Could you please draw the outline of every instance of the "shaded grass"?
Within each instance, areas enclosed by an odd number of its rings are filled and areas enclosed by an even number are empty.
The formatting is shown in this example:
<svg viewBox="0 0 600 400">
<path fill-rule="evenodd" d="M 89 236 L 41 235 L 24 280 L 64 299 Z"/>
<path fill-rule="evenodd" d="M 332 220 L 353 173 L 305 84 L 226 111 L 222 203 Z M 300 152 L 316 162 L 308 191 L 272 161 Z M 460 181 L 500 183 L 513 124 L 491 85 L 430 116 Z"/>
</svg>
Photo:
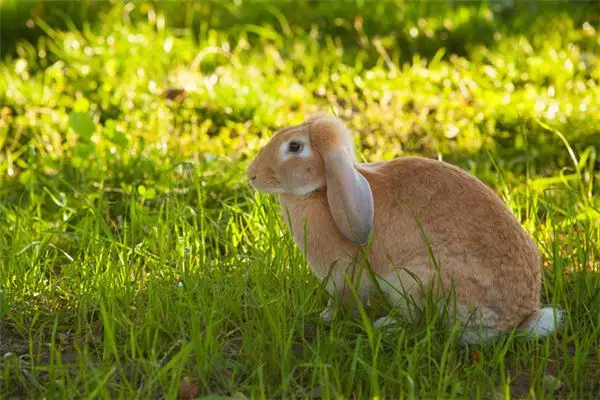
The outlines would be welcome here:
<svg viewBox="0 0 600 400">
<path fill-rule="evenodd" d="M 418 22 L 390 39 L 375 40 L 396 24 L 389 8 L 302 3 L 295 9 L 283 2 L 270 27 L 261 16 L 267 3 L 235 8 L 205 2 L 185 17 L 141 4 L 128 11 L 118 4 L 99 17 L 103 24 L 64 31 L 41 20 L 37 24 L 46 34 L 33 44 L 21 42 L 0 68 L 0 170 L 2 178 L 0 189 L 0 394 L 35 398 L 90 397 L 117 398 L 176 397 L 183 376 L 196 378 L 202 394 L 244 393 L 250 397 L 348 397 L 490 398 L 494 393 L 579 398 L 600 393 L 598 243 L 600 239 L 597 156 L 600 112 L 598 38 L 594 12 L 562 3 L 562 12 L 526 13 L 512 23 L 485 5 L 459 7 L 389 3 Z M 277 127 L 301 121 L 309 112 L 334 108 L 357 132 L 357 146 L 368 161 L 415 153 L 454 161 L 494 187 L 540 244 L 545 264 L 543 303 L 563 306 L 568 319 L 560 335 L 532 343 L 510 336 L 483 348 L 464 348 L 431 310 L 396 336 L 383 336 L 361 320 L 341 316 L 329 329 L 317 321 L 327 299 L 282 225 L 274 199 L 251 192 L 243 178 L 246 163 Z M 442 32 L 426 25 L 444 22 L 461 28 L 445 28 L 455 44 L 441 53 Z M 175 102 L 162 97 L 163 89 L 185 87 L 187 98 Z M 550 375 L 564 384 L 556 393 L 545 388 Z M 494 42 L 486 42 L 473 18 L 485 25 Z M 413 27 L 418 29 L 420 40 L 407 40 Z M 194 21 L 210 12 L 211 18 L 198 27 Z M 355 15 L 363 15 L 363 27 L 356 27 Z M 425 26 L 418 25 L 419 13 L 426 13 Z M 328 15 L 339 15 L 339 25 L 332 24 Z M 315 29 L 306 23 L 319 14 Z"/>
</svg>

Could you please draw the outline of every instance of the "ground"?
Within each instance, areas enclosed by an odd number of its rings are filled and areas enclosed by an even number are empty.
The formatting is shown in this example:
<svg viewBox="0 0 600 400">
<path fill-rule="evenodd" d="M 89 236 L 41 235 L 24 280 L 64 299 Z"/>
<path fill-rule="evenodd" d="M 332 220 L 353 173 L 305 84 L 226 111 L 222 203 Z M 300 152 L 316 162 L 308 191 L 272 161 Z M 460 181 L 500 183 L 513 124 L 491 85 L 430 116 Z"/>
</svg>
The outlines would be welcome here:
<svg viewBox="0 0 600 400">
<path fill-rule="evenodd" d="M 594 397 L 600 395 L 600 284 L 599 271 L 600 214 L 598 150 L 600 146 L 600 14 L 594 2 L 357 2 L 159 2 L 29 2 L 1 1 L 0 134 L 0 398 L 160 398 L 217 396 L 282 398 L 297 397 L 390 398 Z M 440 158 L 464 168 L 494 189 L 536 240 L 543 256 L 544 276 L 542 302 L 566 309 L 566 321 L 558 334 L 533 342 L 509 334 L 486 346 L 460 346 L 458 336 L 429 311 L 414 323 L 403 323 L 399 333 L 387 336 L 372 328 L 370 319 L 342 315 L 326 327 L 318 318 L 328 300 L 284 226 L 272 196 L 255 194 L 243 176 L 250 159 L 278 128 L 299 122 L 315 111 L 337 113 L 356 133 L 356 148 L 366 162 L 411 154 Z"/>
</svg>

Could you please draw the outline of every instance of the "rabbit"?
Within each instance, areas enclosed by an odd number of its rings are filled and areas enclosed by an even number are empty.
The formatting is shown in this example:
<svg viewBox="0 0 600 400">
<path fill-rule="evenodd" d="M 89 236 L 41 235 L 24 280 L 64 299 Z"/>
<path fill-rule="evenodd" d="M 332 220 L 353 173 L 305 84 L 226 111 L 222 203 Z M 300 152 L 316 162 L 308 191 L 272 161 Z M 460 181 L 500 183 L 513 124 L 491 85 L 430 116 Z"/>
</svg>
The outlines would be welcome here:
<svg viewBox="0 0 600 400">
<path fill-rule="evenodd" d="M 347 283 L 357 284 L 358 299 L 367 306 L 377 287 L 393 307 L 408 312 L 408 297 L 418 304 L 423 302 L 423 287 L 433 287 L 438 281 L 442 291 L 453 290 L 456 297 L 455 317 L 462 324 L 460 342 L 474 344 L 484 343 L 510 330 L 526 331 L 532 337 L 543 337 L 559 329 L 564 312 L 552 307 L 540 308 L 541 274 L 540 253 L 535 243 L 501 199 L 481 181 L 458 167 L 442 161 L 416 156 L 405 156 L 389 161 L 357 164 L 351 131 L 339 117 L 318 113 L 300 124 L 280 129 L 258 153 L 247 168 L 247 180 L 257 192 L 277 194 L 285 222 L 317 279 L 326 282 L 326 291 L 348 305 L 352 298 Z M 378 329 L 397 323 L 389 314 L 375 320 L 374 327 Z M 334 304 L 331 300 L 320 316 L 328 322 L 332 318 Z M 368 262 L 370 271 L 356 273 L 356 264 Z"/>
</svg>

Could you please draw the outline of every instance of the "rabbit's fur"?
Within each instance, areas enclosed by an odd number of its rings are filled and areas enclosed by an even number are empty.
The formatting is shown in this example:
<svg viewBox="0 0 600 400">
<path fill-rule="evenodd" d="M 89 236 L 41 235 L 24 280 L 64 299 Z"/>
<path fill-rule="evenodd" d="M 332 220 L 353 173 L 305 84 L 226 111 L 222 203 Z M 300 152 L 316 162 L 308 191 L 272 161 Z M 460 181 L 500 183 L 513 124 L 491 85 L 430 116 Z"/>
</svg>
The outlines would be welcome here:
<svg viewBox="0 0 600 400">
<path fill-rule="evenodd" d="M 393 306 L 407 307 L 406 292 L 418 302 L 422 293 L 420 289 L 441 281 L 443 289 L 454 291 L 456 302 L 456 318 L 464 324 L 463 342 L 480 342 L 516 327 L 540 336 L 556 330 L 561 313 L 553 317 L 553 309 L 540 309 L 541 273 L 540 255 L 535 243 L 515 217 L 491 189 L 463 170 L 444 162 L 420 157 L 402 157 L 386 162 L 357 164 L 350 131 L 338 117 L 317 115 L 304 123 L 282 129 L 260 151 L 247 170 L 248 179 L 258 191 L 278 194 L 283 216 L 292 232 L 295 242 L 304 253 L 314 274 L 321 280 L 328 278 L 327 288 L 330 293 L 346 300 L 351 298 L 344 279 L 346 273 L 357 283 L 356 263 L 364 253 L 368 259 L 372 274 L 363 268 L 357 295 L 366 303 L 377 283 Z M 385 325 L 392 319 L 383 316 L 375 326 Z M 332 313 L 328 308 L 322 315 L 327 319 Z"/>
</svg>

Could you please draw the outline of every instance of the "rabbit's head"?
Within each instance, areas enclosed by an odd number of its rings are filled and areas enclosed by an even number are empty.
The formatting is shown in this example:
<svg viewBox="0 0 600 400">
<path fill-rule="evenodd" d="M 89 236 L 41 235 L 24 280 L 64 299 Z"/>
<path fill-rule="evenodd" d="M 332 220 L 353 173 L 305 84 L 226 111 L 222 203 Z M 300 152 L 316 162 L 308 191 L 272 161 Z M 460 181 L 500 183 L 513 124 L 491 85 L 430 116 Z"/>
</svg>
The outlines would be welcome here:
<svg viewBox="0 0 600 400">
<path fill-rule="evenodd" d="M 247 176 L 250 182 L 258 191 L 270 193 L 279 193 L 303 196 L 325 186 L 325 177 L 323 161 L 318 152 L 314 150 L 310 140 L 310 127 L 308 123 L 296 125 L 280 129 L 259 152 L 247 170 Z"/>
<path fill-rule="evenodd" d="M 306 196 L 319 189 L 326 188 L 330 208 L 337 226 L 345 237 L 355 242 L 366 243 L 373 225 L 373 200 L 369 182 L 355 169 L 355 153 L 350 132 L 340 118 L 319 114 L 301 124 L 281 129 L 259 152 L 247 170 L 247 176 L 252 185 L 261 192 L 276 193 L 297 196 Z"/>
</svg>

